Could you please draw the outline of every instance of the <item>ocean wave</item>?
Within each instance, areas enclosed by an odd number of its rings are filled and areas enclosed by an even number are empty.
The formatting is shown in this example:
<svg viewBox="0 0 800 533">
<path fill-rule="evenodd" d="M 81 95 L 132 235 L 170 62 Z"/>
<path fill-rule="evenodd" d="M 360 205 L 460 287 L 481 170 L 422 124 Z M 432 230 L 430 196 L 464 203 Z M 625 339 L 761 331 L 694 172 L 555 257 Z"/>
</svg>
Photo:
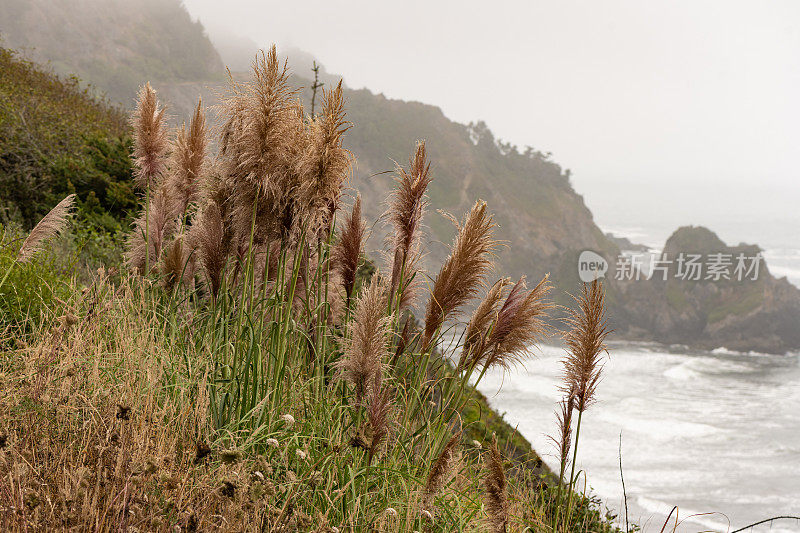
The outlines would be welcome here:
<svg viewBox="0 0 800 533">
<path fill-rule="evenodd" d="M 716 355 L 734 355 L 757 356 L 771 356 L 775 354 L 769 354 L 765 352 L 761 352 L 752 350 L 746 352 L 733 350 L 727 348 L 723 346 L 711 350 L 710 353 Z"/>
<path fill-rule="evenodd" d="M 669 441 L 677 439 L 688 439 L 708 436 L 720 433 L 722 430 L 714 426 L 707 424 L 676 419 L 666 419 L 662 416 L 658 418 L 646 418 L 633 416 L 629 413 L 613 413 L 607 411 L 597 413 L 604 421 L 626 430 L 649 435 L 653 439 L 661 441 Z"/>
<path fill-rule="evenodd" d="M 663 376 L 676 381 L 683 381 L 707 379 L 708 377 L 715 376 L 722 374 L 745 374 L 754 371 L 751 365 L 745 362 L 722 360 L 714 358 L 702 357 L 693 357 L 667 369 L 662 374 Z M 717 352 L 718 355 L 723 352 Z"/>
<path fill-rule="evenodd" d="M 663 376 L 673 380 L 680 381 L 697 380 L 702 379 L 701 373 L 694 369 L 692 369 L 688 363 L 684 363 L 670 368 L 663 372 Z"/>
</svg>

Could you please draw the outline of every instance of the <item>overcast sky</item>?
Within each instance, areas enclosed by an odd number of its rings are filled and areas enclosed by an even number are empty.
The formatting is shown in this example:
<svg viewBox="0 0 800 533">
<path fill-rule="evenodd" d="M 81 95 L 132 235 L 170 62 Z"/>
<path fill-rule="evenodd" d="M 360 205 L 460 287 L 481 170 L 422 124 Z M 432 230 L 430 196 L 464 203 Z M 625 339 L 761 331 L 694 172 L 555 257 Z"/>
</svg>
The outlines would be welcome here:
<svg viewBox="0 0 800 533">
<path fill-rule="evenodd" d="M 768 190 L 781 199 L 800 190 L 797 160 L 800 137 L 800 1 L 604 1 L 434 1 L 266 2 L 262 0 L 184 0 L 187 8 L 207 26 L 226 27 L 261 44 L 292 45 L 314 54 L 330 72 L 341 73 L 350 86 L 438 105 L 450 118 L 462 122 L 484 119 L 499 138 L 553 153 L 555 161 L 573 170 L 576 187 L 592 206 L 592 194 L 625 183 L 636 198 L 644 191 L 661 189 L 665 183 L 696 189 L 700 207 L 729 185 L 750 191 Z"/>
</svg>

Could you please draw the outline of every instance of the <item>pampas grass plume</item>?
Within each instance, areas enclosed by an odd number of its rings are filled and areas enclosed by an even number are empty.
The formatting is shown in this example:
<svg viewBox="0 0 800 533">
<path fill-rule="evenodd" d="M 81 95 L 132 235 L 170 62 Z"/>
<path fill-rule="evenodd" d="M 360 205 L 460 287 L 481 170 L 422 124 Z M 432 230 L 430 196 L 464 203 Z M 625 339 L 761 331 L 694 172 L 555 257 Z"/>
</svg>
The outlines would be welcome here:
<svg viewBox="0 0 800 533">
<path fill-rule="evenodd" d="M 21 263 L 27 262 L 42 249 L 44 243 L 56 235 L 66 227 L 68 221 L 68 217 L 73 207 L 76 198 L 75 194 L 70 194 L 62 200 L 45 215 L 33 229 L 26 238 L 21 247 L 16 260 Z"/>
</svg>

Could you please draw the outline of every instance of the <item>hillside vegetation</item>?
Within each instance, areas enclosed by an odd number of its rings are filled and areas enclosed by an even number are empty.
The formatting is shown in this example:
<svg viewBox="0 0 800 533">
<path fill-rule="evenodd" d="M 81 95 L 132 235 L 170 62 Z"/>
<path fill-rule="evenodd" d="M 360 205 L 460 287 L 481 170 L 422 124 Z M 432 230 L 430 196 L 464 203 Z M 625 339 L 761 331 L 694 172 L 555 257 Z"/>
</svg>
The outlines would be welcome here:
<svg viewBox="0 0 800 533">
<path fill-rule="evenodd" d="M 83 214 L 93 218 L 96 225 L 113 228 L 117 220 L 137 204 L 131 186 L 127 118 L 123 113 L 104 102 L 93 99 L 74 79 L 56 77 L 21 59 L 11 50 L 0 48 L 0 180 L 2 217 L 20 222 L 29 227 L 68 193 L 77 193 Z"/>
<path fill-rule="evenodd" d="M 592 402 L 607 333 L 602 285 L 586 286 L 572 313 L 560 427 L 556 436 L 561 464 L 560 477 L 542 471 L 540 458 L 515 444 L 513 431 L 480 412 L 485 406 L 472 388 L 490 368 L 510 366 L 551 332 L 544 320 L 551 310 L 546 279 L 536 285 L 502 279 L 490 284 L 496 225 L 486 204 L 478 199 L 465 213 L 446 259 L 426 280 L 418 260 L 428 202 L 429 166 L 425 143 L 416 144 L 410 164 L 396 171 L 396 185 L 385 218 L 393 228 L 387 250 L 392 266 L 377 271 L 364 260 L 365 224 L 358 199 L 345 211 L 343 186 L 353 162 L 343 143 L 348 128 L 341 88 L 325 92 L 319 115 L 311 118 L 297 102 L 273 51 L 259 61 L 248 84 L 231 86 L 216 158 L 210 158 L 208 130 L 200 104 L 186 127 L 168 133 L 155 92 L 145 85 L 134 114 L 133 179 L 144 200 L 126 235 L 126 262 L 98 268 L 84 283 L 67 267 L 54 279 L 59 295 L 45 293 L 38 282 L 51 275 L 45 256 L 58 250 L 50 242 L 65 226 L 77 198 L 70 193 L 26 235 L 2 227 L 0 290 L 33 282 L 32 297 L 51 298 L 36 316 L 15 310 L 18 321 L 3 328 L 0 377 L 0 524 L 10 532 L 30 529 L 296 531 L 613 531 L 595 503 L 580 494 L 575 466 L 581 417 Z M 435 347 L 471 300 L 481 300 L 454 360 L 444 359 Z M 416 299 L 425 310 L 419 322 L 408 313 Z"/>
</svg>

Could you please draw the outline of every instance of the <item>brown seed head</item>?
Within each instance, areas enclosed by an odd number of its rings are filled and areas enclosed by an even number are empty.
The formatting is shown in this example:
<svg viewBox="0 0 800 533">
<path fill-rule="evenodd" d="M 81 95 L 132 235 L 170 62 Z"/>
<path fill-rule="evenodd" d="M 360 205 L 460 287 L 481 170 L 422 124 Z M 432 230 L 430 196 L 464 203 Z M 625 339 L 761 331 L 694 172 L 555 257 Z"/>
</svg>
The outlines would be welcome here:
<svg viewBox="0 0 800 533">
<path fill-rule="evenodd" d="M 134 147 L 133 156 L 135 168 L 135 179 L 137 186 L 143 189 L 154 188 L 157 184 L 166 167 L 166 161 L 168 149 L 167 133 L 163 123 L 165 108 L 159 108 L 159 104 L 155 90 L 148 83 L 139 91 L 136 109 L 132 117 L 132 123 L 134 135 Z"/>
<path fill-rule="evenodd" d="M 492 286 L 474 312 L 466 329 L 462 351 L 458 365 L 459 370 L 469 368 L 482 359 L 486 349 L 487 338 L 490 326 L 497 321 L 498 308 L 505 294 L 505 289 L 510 283 L 510 278 L 502 278 Z"/>
<path fill-rule="evenodd" d="M 147 213 L 143 212 L 134 222 L 134 227 L 128 238 L 126 257 L 126 263 L 137 272 L 143 273 L 145 267 L 147 254 L 150 253 L 150 264 L 152 270 L 161 258 L 165 243 L 176 229 L 175 216 L 175 207 L 169 196 L 168 189 L 162 185 L 151 199 L 149 213 L 149 229 L 145 221 Z"/>
<path fill-rule="evenodd" d="M 345 118 L 343 93 L 340 81 L 336 88 L 330 91 L 323 90 L 323 105 L 322 113 L 313 119 L 309 126 L 300 132 L 299 138 L 303 138 L 303 131 L 306 138 L 294 167 L 294 171 L 297 177 L 297 187 L 293 194 L 298 213 L 309 232 L 319 235 L 324 235 L 330 227 L 339 204 L 342 186 L 350 172 L 351 154 L 342 145 L 344 134 L 350 127 Z"/>
<path fill-rule="evenodd" d="M 423 508 L 428 509 L 433 509 L 433 500 L 438 492 L 442 489 L 451 473 L 456 447 L 460 440 L 462 432 L 458 432 L 449 440 L 433 464 L 429 473 L 423 493 Z"/>
<path fill-rule="evenodd" d="M 163 281 L 165 288 L 172 289 L 182 283 L 188 286 L 194 276 L 194 256 L 190 256 L 190 252 L 184 244 L 184 240 L 182 236 L 177 236 L 167 248 L 161 267 L 161 272 L 164 277 Z"/>
<path fill-rule="evenodd" d="M 484 478 L 485 494 L 484 502 L 487 513 L 487 520 L 488 530 L 493 533 L 506 533 L 509 521 L 509 512 L 506 488 L 507 483 L 501 455 L 497 447 L 496 437 L 493 437 L 489 450 Z"/>
<path fill-rule="evenodd" d="M 199 222 L 192 227 L 190 238 L 193 248 L 196 248 L 203 271 L 212 297 L 216 298 L 222 282 L 227 256 L 224 240 L 225 235 L 223 221 L 219 207 L 216 202 L 211 201 L 203 209 L 199 215 Z"/>
<path fill-rule="evenodd" d="M 435 334 L 447 318 L 476 294 L 492 265 L 492 259 L 498 244 L 492 237 L 495 225 L 486 211 L 486 203 L 479 200 L 466 217 L 453 244 L 451 253 L 443 265 L 435 281 L 427 307 L 423 340 L 423 350 L 428 350 Z"/>
<path fill-rule="evenodd" d="M 570 315 L 567 321 L 569 329 L 563 337 L 568 350 L 568 355 L 564 362 L 564 383 L 562 390 L 576 397 L 576 409 L 581 413 L 594 401 L 597 386 L 602 373 L 601 354 L 608 351 L 604 342 L 610 332 L 605 314 L 604 291 L 602 284 L 598 279 L 583 285 L 581 295 L 574 298 L 577 304 L 577 309 L 570 310 Z"/>
<path fill-rule="evenodd" d="M 382 367 L 387 358 L 388 350 L 387 338 L 388 334 L 389 318 L 384 315 L 386 303 L 385 298 L 385 291 L 375 275 L 369 285 L 363 291 L 356 303 L 354 317 L 350 325 L 350 335 L 346 342 L 343 356 L 336 364 L 343 378 L 348 380 L 354 385 L 356 392 L 356 399 L 359 404 L 362 400 L 368 385 L 377 373 L 382 373 Z"/>
<path fill-rule="evenodd" d="M 393 242 L 392 277 L 390 287 L 392 298 L 402 284 L 405 285 L 411 278 L 416 270 L 415 265 L 419 250 L 422 221 L 427 203 L 425 192 L 432 179 L 429 172 L 430 166 L 426 159 L 425 141 L 418 141 L 408 172 L 398 165 L 395 190 L 390 198 L 387 214 L 394 230 L 390 237 Z M 402 296 L 401 307 L 410 304 L 412 287 L 405 287 L 404 292 L 409 291 L 409 296 Z"/>
<path fill-rule="evenodd" d="M 177 212 L 185 213 L 189 205 L 198 201 L 199 197 L 200 187 L 207 169 L 206 155 L 208 144 L 206 121 L 200 100 L 197 105 L 188 130 L 185 125 L 178 130 L 173 145 L 168 182 L 170 193 L 177 203 Z"/>
<path fill-rule="evenodd" d="M 66 227 L 68 221 L 68 217 L 73 207 L 76 198 L 75 194 L 70 194 L 62 200 L 45 215 L 33 229 L 26 238 L 21 247 L 16 260 L 21 263 L 25 263 L 41 250 L 45 242 L 56 235 Z"/>
<path fill-rule="evenodd" d="M 389 433 L 389 422 L 393 405 L 392 394 L 391 390 L 383 385 L 382 372 L 378 371 L 373 376 L 373 384 L 369 391 L 368 397 L 367 414 L 369 423 L 372 430 L 372 439 L 369 450 L 368 459 L 368 463 L 371 463 L 373 457 L 387 437 Z"/>
<path fill-rule="evenodd" d="M 487 350 L 484 357 L 484 363 L 490 367 L 496 365 L 507 368 L 518 362 L 531 346 L 542 339 L 551 330 L 544 321 L 545 314 L 552 306 L 545 298 L 551 288 L 546 275 L 533 290 L 527 291 L 524 277 L 519 280 L 510 291 L 498 313 L 497 318 L 488 336 L 486 344 Z"/>
<path fill-rule="evenodd" d="M 347 300 L 350 300 L 355 283 L 358 267 L 360 263 L 366 225 L 361 215 L 361 197 L 359 193 L 356 199 L 351 212 L 346 218 L 338 240 L 333 250 L 332 257 L 334 267 L 341 277 Z"/>
</svg>

